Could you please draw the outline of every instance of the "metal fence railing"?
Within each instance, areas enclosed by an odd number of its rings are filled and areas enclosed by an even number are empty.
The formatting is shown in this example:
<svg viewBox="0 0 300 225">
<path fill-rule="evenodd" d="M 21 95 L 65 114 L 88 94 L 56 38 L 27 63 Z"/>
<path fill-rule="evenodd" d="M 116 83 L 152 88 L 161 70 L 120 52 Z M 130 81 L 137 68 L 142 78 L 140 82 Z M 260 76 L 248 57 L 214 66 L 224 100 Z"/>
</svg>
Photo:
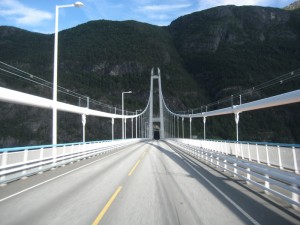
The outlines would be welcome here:
<svg viewBox="0 0 300 225">
<path fill-rule="evenodd" d="M 0 184 L 5 184 L 14 180 L 34 174 L 51 169 L 52 168 L 85 158 L 100 154 L 106 153 L 121 147 L 124 147 L 130 144 L 140 141 L 142 139 L 125 139 L 127 140 L 104 141 L 72 143 L 66 144 L 36 146 L 24 147 L 8 148 L 0 149 Z"/>
<path fill-rule="evenodd" d="M 187 143 L 187 139 L 182 140 L 176 139 L 165 139 L 166 142 L 176 151 L 184 152 L 189 155 L 202 162 L 215 167 L 223 172 L 229 173 L 234 176 L 244 180 L 249 184 L 255 185 L 263 190 L 267 193 L 271 193 L 290 203 L 293 207 L 299 209 L 300 207 L 300 202 L 299 198 L 300 194 L 300 176 L 292 172 L 280 170 L 279 168 L 269 166 L 265 164 L 259 164 L 255 162 L 240 158 L 233 154 L 229 154 L 228 152 L 222 152 L 203 147 L 207 142 L 202 146 L 199 146 L 199 141 L 195 140 L 191 140 L 191 143 Z M 264 147 L 261 151 L 264 152 Z M 268 153 L 264 155 L 267 157 Z"/>
<path fill-rule="evenodd" d="M 297 174 L 299 174 L 300 158 L 300 145 L 287 144 L 265 143 L 243 142 L 237 142 L 209 140 L 183 139 L 176 139 L 176 141 L 190 145 L 192 145 L 206 149 L 211 150 L 229 155 L 233 155 L 247 160 L 265 164 L 269 166 L 273 166 L 278 167 L 283 170 L 285 169 L 293 171 Z"/>
</svg>

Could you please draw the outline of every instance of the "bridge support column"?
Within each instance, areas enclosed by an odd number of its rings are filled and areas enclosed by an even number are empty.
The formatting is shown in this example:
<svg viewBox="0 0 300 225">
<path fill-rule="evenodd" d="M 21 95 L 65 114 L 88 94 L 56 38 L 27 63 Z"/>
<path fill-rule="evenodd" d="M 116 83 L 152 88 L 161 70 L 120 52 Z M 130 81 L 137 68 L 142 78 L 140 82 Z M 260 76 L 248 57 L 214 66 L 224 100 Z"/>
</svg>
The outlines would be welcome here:
<svg viewBox="0 0 300 225">
<path fill-rule="evenodd" d="M 176 118 L 174 114 L 173 119 L 173 137 L 176 138 Z"/>
<path fill-rule="evenodd" d="M 190 139 L 192 139 L 192 117 L 190 117 Z"/>
<path fill-rule="evenodd" d="M 184 138 L 184 117 L 182 117 L 182 138 Z"/>
<path fill-rule="evenodd" d="M 85 142 L 85 131 L 86 119 L 86 115 L 84 114 L 82 114 L 82 134 L 83 138 L 82 136 L 82 141 Z"/>
<path fill-rule="evenodd" d="M 114 118 L 112 118 L 112 140 L 114 140 Z"/>
<path fill-rule="evenodd" d="M 125 125 L 124 130 L 124 139 L 126 139 L 126 120 L 128 119 L 124 118 L 124 127 Z"/>
<path fill-rule="evenodd" d="M 204 140 L 206 140 L 206 117 L 203 117 L 204 133 Z"/>
<path fill-rule="evenodd" d="M 177 117 L 177 138 L 180 138 L 179 133 L 180 127 L 179 123 L 180 125 L 179 121 L 179 117 Z"/>
<path fill-rule="evenodd" d="M 239 139 L 239 126 L 238 128 L 239 120 L 239 113 L 235 113 L 235 117 L 236 129 L 236 140 L 238 143 Z"/>
<path fill-rule="evenodd" d="M 133 138 L 133 118 L 131 118 L 131 124 L 132 136 L 132 140 Z"/>
<path fill-rule="evenodd" d="M 153 82 L 154 78 L 158 77 L 155 75 L 154 74 L 154 68 L 152 68 L 151 72 L 151 76 L 150 93 L 150 106 L 149 119 L 149 123 L 148 138 L 151 139 L 152 139 L 153 131 Z"/>
<path fill-rule="evenodd" d="M 139 121 L 139 137 L 142 138 L 142 129 L 141 131 L 142 127 L 142 116 L 140 116 Z"/>
<path fill-rule="evenodd" d="M 136 129 L 135 127 L 136 133 L 136 139 L 138 136 L 138 131 L 137 127 L 139 127 L 137 125 L 138 117 L 136 117 Z"/>
<path fill-rule="evenodd" d="M 164 119 L 163 102 L 162 87 L 161 83 L 161 79 L 160 70 L 158 67 L 158 76 L 159 92 L 159 103 L 160 119 L 160 139 L 164 139 L 165 137 Z"/>
<path fill-rule="evenodd" d="M 171 114 L 169 114 L 168 123 L 169 121 L 169 138 L 172 138 L 172 123 L 171 119 L 171 117 L 172 119 Z"/>
</svg>

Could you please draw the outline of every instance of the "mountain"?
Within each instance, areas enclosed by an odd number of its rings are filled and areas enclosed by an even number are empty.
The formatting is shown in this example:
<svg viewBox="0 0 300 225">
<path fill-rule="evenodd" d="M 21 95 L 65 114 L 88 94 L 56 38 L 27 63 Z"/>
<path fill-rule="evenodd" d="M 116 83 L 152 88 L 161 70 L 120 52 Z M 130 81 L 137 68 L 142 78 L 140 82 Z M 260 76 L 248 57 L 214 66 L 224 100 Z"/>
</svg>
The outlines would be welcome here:
<svg viewBox="0 0 300 225">
<path fill-rule="evenodd" d="M 299 67 L 300 49 L 300 10 L 288 11 L 279 9 L 250 6 L 239 7 L 233 6 L 224 6 L 193 13 L 189 15 L 183 16 L 172 22 L 168 29 L 174 38 L 175 45 L 179 52 L 189 73 L 193 74 L 195 80 L 201 89 L 206 91 L 210 98 L 215 101 L 266 81 Z M 240 124 L 243 133 L 248 135 L 247 140 L 258 140 L 258 135 L 266 141 L 269 137 L 274 141 L 290 142 L 286 137 L 291 135 L 295 137 L 295 141 L 299 143 L 300 131 L 291 121 L 300 122 L 295 109 L 295 113 L 293 117 L 290 111 L 280 107 L 274 109 L 242 114 Z M 222 126 L 227 127 L 231 121 L 231 127 L 235 127 L 231 116 L 223 120 L 218 117 L 209 119 L 214 127 Z M 270 89 L 257 93 L 258 98 L 277 93 Z M 300 87 L 299 80 L 285 85 L 294 90 Z M 219 128 L 220 132 L 213 131 L 212 133 L 219 133 L 223 139 L 226 135 L 226 129 Z M 276 123 L 269 121 L 270 114 L 275 119 Z M 279 127 L 287 127 L 280 131 Z M 258 119 L 254 122 L 254 118 Z"/>
<path fill-rule="evenodd" d="M 189 72 L 193 74 L 200 84 L 210 84 L 210 93 L 214 99 L 218 99 L 218 96 L 222 90 L 230 85 L 234 88 L 241 85 L 243 89 L 257 84 L 256 77 L 261 83 L 274 77 L 274 72 L 280 74 L 299 67 L 299 62 L 298 58 L 300 49 L 299 42 L 300 26 L 299 11 L 292 13 L 279 9 L 256 7 L 242 7 L 228 6 L 226 7 L 219 7 L 191 14 L 180 18 L 172 22 L 169 28 L 174 37 L 176 37 L 175 42 L 180 54 L 185 61 Z"/>
<path fill-rule="evenodd" d="M 299 9 L 300 7 L 300 0 L 298 0 L 285 7 L 283 8 L 287 10 L 292 10 Z"/>
<path fill-rule="evenodd" d="M 121 22 L 100 20 L 86 23 L 59 33 L 59 85 L 100 101 L 120 108 L 122 91 L 131 90 L 135 92 L 126 98 L 126 109 L 132 110 L 145 107 L 150 85 L 150 71 L 152 67 L 160 67 L 162 74 L 163 93 L 170 108 L 177 111 L 198 107 L 223 98 L 260 84 L 288 72 L 300 68 L 300 10 L 289 11 L 280 9 L 249 6 L 240 7 L 232 6 L 222 6 L 194 13 L 178 18 L 165 28 L 134 21 L 125 21 Z M 52 82 L 53 52 L 53 35 L 45 35 L 26 31 L 11 27 L 0 27 L 0 60 L 48 80 Z M 299 105 L 287 106 L 241 114 L 240 127 L 241 140 L 300 143 Z M 0 108 L 1 117 L 0 146 L 51 143 L 51 112 L 27 107 L 1 103 Z M 235 127 L 233 115 L 207 119 L 207 138 L 235 139 Z M 59 113 L 59 142 L 79 141 L 81 137 L 81 116 Z M 110 139 L 110 119 L 87 118 L 87 140 Z M 22 83 L 17 79 L 5 76 L 0 73 L 0 85 L 51 98 L 51 89 L 44 88 Z M 298 80 L 255 93 L 254 99 L 268 96 L 299 88 L 299 80 Z M 203 136 L 201 119 L 193 123 L 193 134 L 199 137 Z M 116 124 L 116 139 L 120 136 L 120 124 Z M 242 101 L 251 100 L 247 95 Z M 59 95 L 60 100 L 65 100 L 63 95 Z M 184 133 L 188 133 L 188 125 Z M 73 100 L 76 105 L 77 99 Z"/>
</svg>

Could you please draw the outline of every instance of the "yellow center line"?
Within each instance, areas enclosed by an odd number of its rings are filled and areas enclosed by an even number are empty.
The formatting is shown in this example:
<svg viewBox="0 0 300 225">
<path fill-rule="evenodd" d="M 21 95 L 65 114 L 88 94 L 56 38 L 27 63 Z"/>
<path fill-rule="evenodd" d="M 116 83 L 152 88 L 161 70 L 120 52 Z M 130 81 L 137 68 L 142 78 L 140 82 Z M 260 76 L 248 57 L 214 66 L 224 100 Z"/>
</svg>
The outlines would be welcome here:
<svg viewBox="0 0 300 225">
<path fill-rule="evenodd" d="M 139 164 L 141 160 L 139 159 L 132 169 L 131 170 L 128 175 L 129 176 L 131 176 L 134 171 Z"/>
<path fill-rule="evenodd" d="M 99 214 L 92 224 L 93 225 L 98 225 L 105 214 L 117 196 L 121 190 L 122 188 L 122 186 L 119 186 L 118 189 L 117 189 L 109 200 Z"/>
</svg>

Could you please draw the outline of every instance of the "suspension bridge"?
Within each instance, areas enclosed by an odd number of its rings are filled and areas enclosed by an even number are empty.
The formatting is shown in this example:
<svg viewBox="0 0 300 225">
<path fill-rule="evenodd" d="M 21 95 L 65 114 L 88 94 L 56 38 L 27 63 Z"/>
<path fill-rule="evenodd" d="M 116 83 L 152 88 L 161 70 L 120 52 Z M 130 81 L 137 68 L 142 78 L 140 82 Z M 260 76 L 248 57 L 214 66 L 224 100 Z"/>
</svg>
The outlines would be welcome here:
<svg viewBox="0 0 300 225">
<path fill-rule="evenodd" d="M 299 208 L 300 182 L 299 172 L 300 160 L 300 145 L 245 142 L 239 141 L 239 114 L 248 111 L 300 102 L 300 90 L 290 92 L 250 102 L 236 104 L 223 108 L 208 111 L 207 107 L 198 112 L 188 113 L 172 112 L 165 102 L 162 89 L 160 68 L 151 70 L 150 92 L 147 106 L 139 113 L 124 115 L 124 111 L 106 112 L 61 102 L 5 88 L 0 87 L 0 101 L 48 109 L 53 109 L 82 115 L 83 142 L 74 143 L 6 148 L 0 149 L 0 210 L 1 224 L 262 224 L 299 224 L 300 218 Z M 233 113 L 236 126 L 236 142 L 206 140 L 206 118 Z M 111 118 L 111 140 L 86 142 L 84 137 L 86 120 L 91 116 Z M 194 118 L 203 118 L 203 139 L 192 139 L 192 122 Z M 114 139 L 114 124 L 117 119 L 122 120 L 122 139 Z M 158 114 L 154 113 L 154 85 L 158 85 Z M 127 121 L 131 121 L 131 135 L 126 134 Z M 189 126 L 189 134 L 185 134 L 184 126 Z"/>
</svg>

